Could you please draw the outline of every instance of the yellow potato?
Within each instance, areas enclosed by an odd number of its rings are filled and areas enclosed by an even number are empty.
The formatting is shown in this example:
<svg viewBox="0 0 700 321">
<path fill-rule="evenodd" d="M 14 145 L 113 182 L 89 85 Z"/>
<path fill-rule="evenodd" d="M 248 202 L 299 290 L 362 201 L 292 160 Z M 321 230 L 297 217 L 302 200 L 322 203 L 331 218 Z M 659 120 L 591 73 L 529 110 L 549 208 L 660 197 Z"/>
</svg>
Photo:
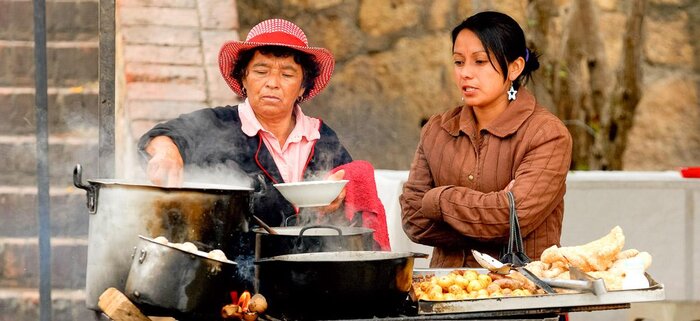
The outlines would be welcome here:
<svg viewBox="0 0 700 321">
<path fill-rule="evenodd" d="M 481 287 L 482 288 L 486 288 L 490 283 L 491 282 L 487 280 L 482 278 L 480 278 L 476 280 L 480 283 Z"/>
<path fill-rule="evenodd" d="M 467 270 L 464 275 L 465 278 L 470 281 L 478 278 L 478 274 L 476 271 L 472 270 Z"/>
<path fill-rule="evenodd" d="M 460 294 L 455 295 L 457 299 L 458 300 L 462 300 L 471 299 L 470 294 L 468 292 L 464 291 Z"/>
<path fill-rule="evenodd" d="M 460 293 L 464 292 L 464 289 L 458 285 L 457 284 L 453 284 L 448 288 L 448 292 L 454 295 L 460 294 Z"/>
<path fill-rule="evenodd" d="M 437 284 L 446 290 L 454 283 L 454 279 L 451 277 L 447 275 L 446 276 L 442 276 L 438 278 Z"/>
<path fill-rule="evenodd" d="M 477 291 L 483 288 L 482 283 L 475 279 L 469 282 L 467 289 L 469 292 L 476 291 Z"/>
<path fill-rule="evenodd" d="M 430 287 L 430 289 L 426 292 L 431 293 L 443 293 L 443 291 L 442 287 L 436 284 L 435 284 Z"/>
<path fill-rule="evenodd" d="M 468 279 L 461 275 L 457 275 L 454 280 L 456 285 L 458 285 L 464 289 L 465 289 L 468 287 L 469 281 Z"/>
<path fill-rule="evenodd" d="M 432 293 L 432 292 L 429 294 L 430 300 L 439 301 L 440 301 L 444 300 L 444 296 L 442 292 L 438 293 Z"/>
<path fill-rule="evenodd" d="M 490 276 L 486 274 L 479 274 L 478 276 L 478 280 L 485 280 L 489 285 L 492 281 L 492 280 Z"/>
</svg>

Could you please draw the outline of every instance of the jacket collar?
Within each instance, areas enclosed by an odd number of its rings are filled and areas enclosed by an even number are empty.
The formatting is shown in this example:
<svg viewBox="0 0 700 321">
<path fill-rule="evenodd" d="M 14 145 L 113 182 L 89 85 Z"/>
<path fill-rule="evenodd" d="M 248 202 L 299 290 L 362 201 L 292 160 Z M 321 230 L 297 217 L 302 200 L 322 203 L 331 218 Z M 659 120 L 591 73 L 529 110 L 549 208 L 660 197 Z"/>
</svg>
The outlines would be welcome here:
<svg viewBox="0 0 700 321">
<path fill-rule="evenodd" d="M 511 102 L 501 115 L 497 118 L 488 126 L 483 129 L 495 136 L 501 137 L 505 137 L 516 132 L 526 119 L 532 115 L 535 109 L 536 103 L 535 97 L 525 88 L 521 87 L 517 95 L 517 99 Z M 451 136 L 459 136 L 460 131 L 471 137 L 476 134 L 477 130 L 476 121 L 472 107 L 460 107 L 443 117 L 442 128 L 446 130 Z"/>
</svg>

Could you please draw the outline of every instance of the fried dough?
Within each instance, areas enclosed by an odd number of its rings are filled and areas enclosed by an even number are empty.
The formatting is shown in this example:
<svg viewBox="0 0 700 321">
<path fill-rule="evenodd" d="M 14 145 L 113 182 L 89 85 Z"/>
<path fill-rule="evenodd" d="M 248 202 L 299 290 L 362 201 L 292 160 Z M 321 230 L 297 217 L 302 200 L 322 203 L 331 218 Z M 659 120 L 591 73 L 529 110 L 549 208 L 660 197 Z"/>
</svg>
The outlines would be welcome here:
<svg viewBox="0 0 700 321">
<path fill-rule="evenodd" d="M 613 263 L 618 254 L 624 246 L 625 237 L 620 226 L 616 226 L 605 236 L 596 240 L 580 246 L 562 247 L 553 246 L 547 249 L 542 253 L 541 260 L 545 263 L 566 262 L 581 269 L 585 272 L 594 271 L 603 271 L 608 269 Z"/>
</svg>

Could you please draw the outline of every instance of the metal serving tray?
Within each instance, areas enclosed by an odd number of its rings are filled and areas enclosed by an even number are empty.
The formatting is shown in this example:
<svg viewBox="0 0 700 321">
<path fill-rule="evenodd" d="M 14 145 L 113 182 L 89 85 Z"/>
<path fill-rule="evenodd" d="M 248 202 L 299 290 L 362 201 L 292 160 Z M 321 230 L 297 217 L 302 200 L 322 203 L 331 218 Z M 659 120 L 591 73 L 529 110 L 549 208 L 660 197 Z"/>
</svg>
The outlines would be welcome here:
<svg viewBox="0 0 700 321">
<path fill-rule="evenodd" d="M 611 291 L 597 296 L 592 293 L 549 294 L 517 297 L 507 297 L 461 300 L 447 301 L 437 301 L 417 300 L 418 314 L 439 314 L 493 311 L 514 310 L 540 310 L 550 308 L 572 308 L 562 310 L 563 312 L 570 311 L 589 311 L 606 310 L 605 306 L 610 306 L 610 309 L 619 309 L 621 304 L 627 304 L 636 302 L 660 301 L 666 299 L 663 285 L 652 279 L 650 275 L 646 274 L 651 286 L 647 289 Z M 429 275 L 443 276 L 458 268 L 444 268 L 442 269 L 414 269 L 414 277 Z M 481 273 L 489 273 L 484 269 L 471 269 Z"/>
</svg>

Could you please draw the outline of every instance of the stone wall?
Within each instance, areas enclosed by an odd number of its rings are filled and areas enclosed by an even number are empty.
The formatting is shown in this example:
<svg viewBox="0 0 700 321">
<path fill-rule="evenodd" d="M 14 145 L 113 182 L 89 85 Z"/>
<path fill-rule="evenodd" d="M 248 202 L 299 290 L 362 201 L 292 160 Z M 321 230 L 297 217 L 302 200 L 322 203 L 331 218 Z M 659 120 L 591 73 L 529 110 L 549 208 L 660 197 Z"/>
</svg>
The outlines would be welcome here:
<svg viewBox="0 0 700 321">
<path fill-rule="evenodd" d="M 629 136 L 629 144 L 624 157 L 625 170 L 652 170 L 673 169 L 678 166 L 700 165 L 700 104 L 698 98 L 700 94 L 700 1 L 690 0 L 653 0 L 647 10 L 648 14 L 644 27 L 646 37 L 643 54 L 645 58 L 643 69 L 644 93 L 635 117 L 635 125 Z"/>
<path fill-rule="evenodd" d="M 329 86 L 324 92 L 303 106 L 307 113 L 321 118 L 336 130 L 354 158 L 370 160 L 377 168 L 405 169 L 409 167 L 419 137 L 421 121 L 431 115 L 456 106 L 460 100 L 452 78 L 449 33 L 452 27 L 474 12 L 485 10 L 499 10 L 511 15 L 527 30 L 527 1 L 515 0 L 501 1 L 355 0 L 337 1 L 283 0 L 238 0 L 240 23 L 240 37 L 244 38 L 250 28 L 259 21 L 273 17 L 286 18 L 298 24 L 306 31 L 311 45 L 329 48 L 337 58 L 336 70 Z M 625 170 L 663 170 L 697 163 L 700 158 L 700 107 L 698 103 L 699 69 L 700 64 L 698 43 L 700 2 L 691 0 L 649 0 L 644 28 L 643 96 L 624 158 Z M 611 66 L 616 66 L 621 54 L 622 34 L 628 7 L 635 4 L 636 0 L 595 0 L 600 27 L 604 36 L 604 50 Z M 562 19 L 574 0 L 560 0 L 551 2 Z M 552 28 L 556 28 L 561 21 L 552 21 Z"/>
</svg>

